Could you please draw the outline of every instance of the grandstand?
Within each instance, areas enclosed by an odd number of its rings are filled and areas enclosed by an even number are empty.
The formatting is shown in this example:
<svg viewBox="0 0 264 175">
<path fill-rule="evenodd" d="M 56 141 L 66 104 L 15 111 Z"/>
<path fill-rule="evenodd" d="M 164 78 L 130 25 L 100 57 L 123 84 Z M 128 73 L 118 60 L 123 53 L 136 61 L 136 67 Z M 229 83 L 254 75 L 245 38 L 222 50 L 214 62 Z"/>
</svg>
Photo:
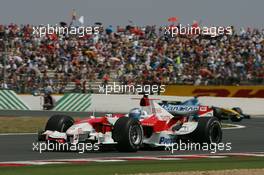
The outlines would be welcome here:
<svg viewBox="0 0 264 175">
<path fill-rule="evenodd" d="M 10 89 L 14 90 L 20 93 L 31 93 L 48 89 L 55 93 L 59 93 L 81 91 L 98 93 L 99 85 L 116 83 L 119 84 L 177 84 L 200 85 L 264 85 L 264 71 L 264 29 L 243 29 L 235 31 L 233 35 L 221 35 L 214 38 L 200 35 L 179 35 L 173 38 L 168 36 L 163 32 L 161 27 L 152 26 L 136 27 L 133 26 L 119 27 L 115 30 L 102 27 L 100 35 L 89 35 L 82 37 L 68 35 L 66 36 L 48 35 L 41 38 L 33 34 L 31 25 L 21 25 L 12 24 L 8 25 L 0 25 L 0 74 L 1 88 Z"/>
</svg>

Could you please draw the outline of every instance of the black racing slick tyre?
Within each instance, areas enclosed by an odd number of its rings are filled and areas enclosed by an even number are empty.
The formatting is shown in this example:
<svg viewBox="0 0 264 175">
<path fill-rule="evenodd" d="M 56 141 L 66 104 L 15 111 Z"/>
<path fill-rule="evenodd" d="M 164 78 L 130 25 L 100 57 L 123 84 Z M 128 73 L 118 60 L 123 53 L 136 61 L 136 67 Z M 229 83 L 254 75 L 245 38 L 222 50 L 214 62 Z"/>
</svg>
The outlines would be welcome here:
<svg viewBox="0 0 264 175">
<path fill-rule="evenodd" d="M 240 122 L 242 119 L 242 117 L 238 118 L 237 116 L 231 116 L 230 118 L 232 122 Z M 238 107 L 235 107 L 231 109 L 237 112 L 241 115 L 243 115 L 242 109 Z"/>
<path fill-rule="evenodd" d="M 112 136 L 114 141 L 117 142 L 117 150 L 121 152 L 134 152 L 138 151 L 142 144 L 143 138 L 143 130 L 141 125 L 139 121 L 133 118 L 126 117 L 122 117 L 117 120 L 115 124 L 112 132 Z"/>
<path fill-rule="evenodd" d="M 210 144 L 213 143 L 220 143 L 222 140 L 222 133 L 221 124 L 219 120 L 215 117 L 200 117 L 198 121 L 198 125 L 194 132 L 190 135 L 192 141 L 200 143 L 206 143 Z"/>
<path fill-rule="evenodd" d="M 72 126 L 74 123 L 74 119 L 72 117 L 64 115 L 54 115 L 50 117 L 46 125 L 45 130 L 48 130 L 62 132 L 66 132 L 68 128 Z"/>
<path fill-rule="evenodd" d="M 222 115 L 222 113 L 221 109 L 217 107 L 213 107 L 213 111 L 214 117 L 218 118 L 220 120 L 224 119 Z"/>
</svg>

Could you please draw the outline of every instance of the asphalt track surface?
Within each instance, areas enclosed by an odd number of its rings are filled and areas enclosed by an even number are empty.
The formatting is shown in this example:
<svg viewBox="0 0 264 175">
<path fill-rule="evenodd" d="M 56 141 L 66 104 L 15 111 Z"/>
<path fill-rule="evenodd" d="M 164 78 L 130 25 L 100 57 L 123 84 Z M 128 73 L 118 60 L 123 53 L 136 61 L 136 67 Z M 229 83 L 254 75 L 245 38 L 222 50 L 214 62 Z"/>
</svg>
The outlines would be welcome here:
<svg viewBox="0 0 264 175">
<path fill-rule="evenodd" d="M 171 155 L 171 153 L 167 151 L 161 150 L 141 150 L 136 153 L 121 153 L 114 150 L 107 151 L 103 152 L 86 152 L 82 154 L 75 152 L 46 152 L 40 153 L 32 150 L 33 146 L 32 143 L 36 141 L 37 135 L 32 134 L 30 135 L 0 135 L 0 161 L 17 161 L 36 160 L 59 159 L 71 159 L 84 158 L 121 157 L 148 156 L 167 155 Z M 264 152 L 264 118 L 257 117 L 249 120 L 244 120 L 238 124 L 246 126 L 246 128 L 238 129 L 229 129 L 223 131 L 223 143 L 231 142 L 232 150 L 230 151 L 216 152 L 218 153 L 231 152 L 235 153 L 246 152 Z M 204 151 L 177 151 L 173 153 L 182 155 L 187 154 L 206 154 L 211 153 Z"/>
</svg>

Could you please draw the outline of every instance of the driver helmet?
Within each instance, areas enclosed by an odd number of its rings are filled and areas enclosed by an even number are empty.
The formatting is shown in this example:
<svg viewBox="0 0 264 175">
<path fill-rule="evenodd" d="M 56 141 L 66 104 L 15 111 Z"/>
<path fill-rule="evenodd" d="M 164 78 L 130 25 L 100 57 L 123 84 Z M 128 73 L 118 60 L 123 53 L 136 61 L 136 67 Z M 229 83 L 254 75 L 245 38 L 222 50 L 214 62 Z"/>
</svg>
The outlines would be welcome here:
<svg viewBox="0 0 264 175">
<path fill-rule="evenodd" d="M 138 119 L 139 120 L 141 116 L 142 110 L 139 108 L 134 108 L 130 110 L 128 116 L 129 117 L 136 119 Z"/>
</svg>

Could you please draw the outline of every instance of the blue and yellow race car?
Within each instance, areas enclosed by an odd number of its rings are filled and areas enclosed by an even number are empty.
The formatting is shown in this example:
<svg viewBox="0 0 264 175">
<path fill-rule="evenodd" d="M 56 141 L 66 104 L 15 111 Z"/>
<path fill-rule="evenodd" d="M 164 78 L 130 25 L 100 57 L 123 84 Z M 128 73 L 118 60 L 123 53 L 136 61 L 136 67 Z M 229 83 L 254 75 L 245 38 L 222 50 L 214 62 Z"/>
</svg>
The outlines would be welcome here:
<svg viewBox="0 0 264 175">
<path fill-rule="evenodd" d="M 250 115 L 244 114 L 241 108 L 237 107 L 233 107 L 232 109 L 225 108 L 212 106 L 214 112 L 214 116 L 216 117 L 220 120 L 229 120 L 229 119 L 233 122 L 239 122 L 243 119 L 247 119 L 251 118 Z M 172 114 L 178 114 L 182 108 L 200 106 L 199 100 L 198 97 L 194 97 L 194 98 L 184 101 L 163 101 L 160 103 L 158 104 L 160 105 L 165 109 Z"/>
</svg>

